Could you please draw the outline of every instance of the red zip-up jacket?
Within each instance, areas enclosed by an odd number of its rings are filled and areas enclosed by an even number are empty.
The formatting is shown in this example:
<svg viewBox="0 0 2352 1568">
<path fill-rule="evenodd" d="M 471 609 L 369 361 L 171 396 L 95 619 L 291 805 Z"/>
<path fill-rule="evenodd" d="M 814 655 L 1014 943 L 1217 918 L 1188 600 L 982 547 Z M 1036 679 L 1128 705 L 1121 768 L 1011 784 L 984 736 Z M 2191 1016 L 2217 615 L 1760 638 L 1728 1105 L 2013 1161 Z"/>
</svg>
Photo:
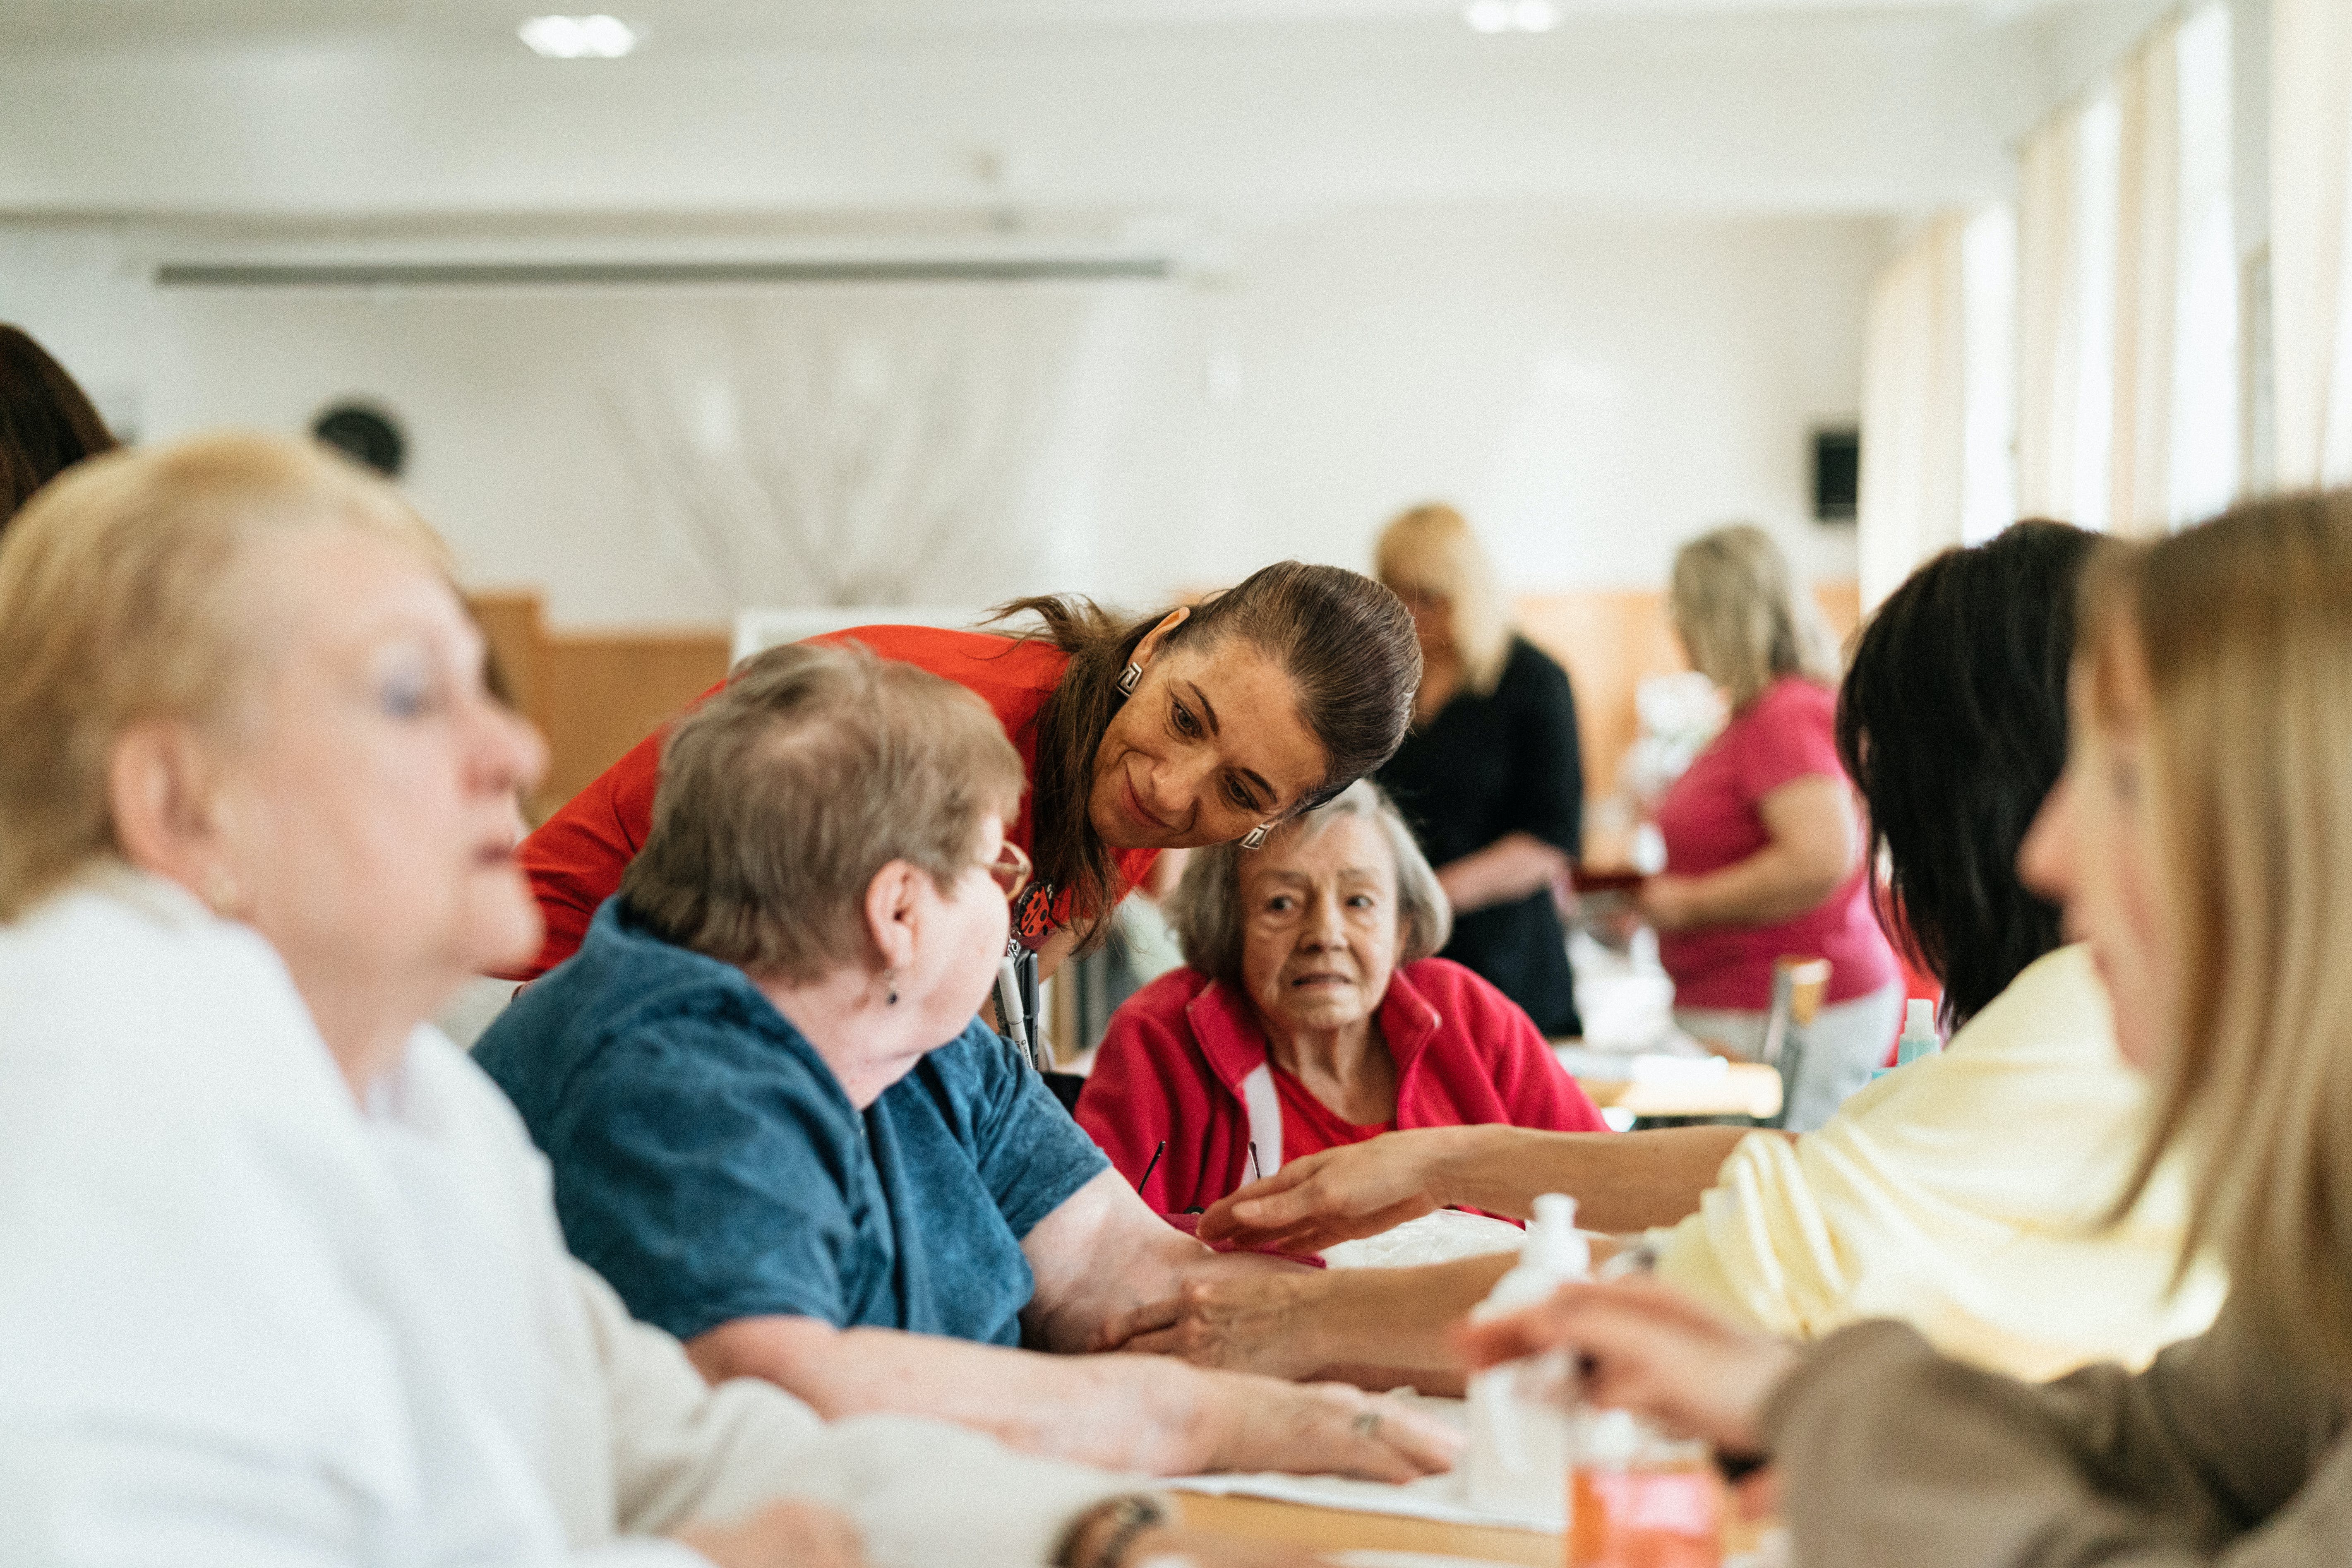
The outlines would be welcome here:
<svg viewBox="0 0 2352 1568">
<path fill-rule="evenodd" d="M 1302 1127 L 1285 1127 L 1265 1037 L 1250 1004 L 1234 989 L 1188 968 L 1166 973 L 1133 995 L 1114 1014 L 1076 1109 L 1076 1119 L 1153 1209 L 1169 1215 L 1205 1207 L 1253 1179 L 1252 1144 L 1256 1173 L 1272 1173 L 1286 1154 L 1303 1155 Z M 1398 1129 L 1499 1122 L 1568 1132 L 1607 1131 L 1600 1112 L 1560 1065 L 1528 1015 L 1476 973 L 1447 960 L 1430 957 L 1398 968 L 1381 1001 L 1377 1020 L 1398 1068 Z"/>
</svg>

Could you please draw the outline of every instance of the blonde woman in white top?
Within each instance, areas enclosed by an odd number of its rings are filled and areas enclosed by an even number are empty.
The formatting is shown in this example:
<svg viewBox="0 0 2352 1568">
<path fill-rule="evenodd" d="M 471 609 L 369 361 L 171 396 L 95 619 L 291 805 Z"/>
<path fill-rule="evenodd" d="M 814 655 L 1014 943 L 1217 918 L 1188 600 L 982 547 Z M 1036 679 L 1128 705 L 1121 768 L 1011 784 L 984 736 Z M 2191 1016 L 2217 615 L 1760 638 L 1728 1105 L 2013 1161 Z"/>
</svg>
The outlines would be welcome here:
<svg viewBox="0 0 2352 1568">
<path fill-rule="evenodd" d="M 483 690 L 481 642 L 451 586 L 439 545 L 390 488 L 314 449 L 264 438 L 217 437 L 95 460 L 48 489 L 10 528 L 0 565 L 0 1561 L 17 1565 L 715 1563 L 726 1568 L 955 1563 L 1107 1568 L 1169 1545 L 1214 1563 L 1295 1560 L 1186 1535 L 1117 1477 L 1017 1457 L 973 1433 L 898 1417 L 827 1424 L 767 1384 L 706 1385 L 669 1338 L 633 1322 L 559 1244 L 542 1166 L 493 1086 L 422 1021 L 476 967 L 529 953 L 539 922 L 511 857 L 514 797 L 541 764 L 539 742 Z"/>
<path fill-rule="evenodd" d="M 1910 1321 L 1940 1350 L 2018 1376 L 2047 1377 L 2095 1359 L 2139 1363 L 2210 1321 L 2222 1291 L 2217 1272 L 2202 1268 L 2171 1289 L 2186 1217 L 2177 1180 L 2167 1171 L 2122 1226 L 2095 1226 L 2128 1175 L 2147 1109 L 2147 1089 L 2118 1057 L 2105 994 L 2079 947 L 2062 947 L 2058 910 L 2023 887 L 2014 865 L 2030 822 L 2063 765 L 2074 584 L 2092 537 L 2055 524 L 2028 523 L 1927 564 L 1879 609 L 1859 639 L 1840 698 L 1840 738 L 1923 963 L 1945 979 L 1945 1016 L 1958 1026 L 1947 1050 L 1866 1086 L 1820 1130 L 1799 1137 L 1706 1127 L 1598 1137 L 1489 1127 L 1413 1131 L 1307 1158 L 1209 1210 L 1201 1232 L 1297 1250 L 1370 1233 L 1441 1205 L 1525 1216 L 1544 1191 L 1575 1194 L 1582 1224 L 1623 1233 L 1647 1228 L 1660 1275 L 1741 1322 L 1803 1339 L 1874 1314 Z M 1439 1372 L 1455 1365 L 1445 1327 L 1498 1277 L 1506 1258 L 1382 1274 L 1273 1281 L 1253 1300 L 1228 1284 L 1163 1309 L 1158 1341 L 1218 1363 L 1287 1372 L 1351 1363 Z"/>
</svg>

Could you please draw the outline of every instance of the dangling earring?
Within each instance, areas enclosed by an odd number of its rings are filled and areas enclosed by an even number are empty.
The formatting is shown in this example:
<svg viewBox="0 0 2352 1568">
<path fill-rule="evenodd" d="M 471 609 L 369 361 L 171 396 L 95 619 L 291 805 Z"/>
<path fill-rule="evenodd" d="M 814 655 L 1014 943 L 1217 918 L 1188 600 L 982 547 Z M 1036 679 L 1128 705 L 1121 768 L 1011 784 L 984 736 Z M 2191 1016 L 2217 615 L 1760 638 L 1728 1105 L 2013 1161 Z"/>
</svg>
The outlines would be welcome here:
<svg viewBox="0 0 2352 1568">
<path fill-rule="evenodd" d="M 886 972 L 886 1005 L 895 1005 L 900 998 L 896 984 L 895 971 Z"/>
<path fill-rule="evenodd" d="M 1120 694 L 1131 696 L 1141 678 L 1143 671 L 1140 663 L 1130 662 L 1118 679 L 1116 685 Z"/>
<path fill-rule="evenodd" d="M 1260 824 L 1243 837 L 1239 846 L 1243 851 L 1254 851 L 1261 848 L 1270 832 L 1271 824 Z"/>
</svg>

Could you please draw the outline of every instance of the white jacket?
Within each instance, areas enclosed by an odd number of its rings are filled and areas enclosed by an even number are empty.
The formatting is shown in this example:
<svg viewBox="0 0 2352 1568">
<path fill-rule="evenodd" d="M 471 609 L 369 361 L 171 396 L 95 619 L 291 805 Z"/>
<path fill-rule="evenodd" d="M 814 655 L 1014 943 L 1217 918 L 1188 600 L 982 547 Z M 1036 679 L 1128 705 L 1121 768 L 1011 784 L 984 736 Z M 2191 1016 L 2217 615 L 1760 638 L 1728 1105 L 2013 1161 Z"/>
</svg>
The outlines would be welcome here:
<svg viewBox="0 0 2352 1568">
<path fill-rule="evenodd" d="M 276 955 L 261 940 L 154 879 L 109 868 L 0 929 L 0 1566 L 251 1568 L 304 1565 L 695 1564 L 700 1557 L 652 1536 L 695 1519 L 730 1519 L 782 1494 L 829 1503 L 856 1518 L 877 1564 L 1035 1565 L 1077 1511 L 1132 1481 L 1013 1455 L 981 1435 L 909 1418 L 871 1416 L 829 1426 L 780 1388 L 744 1380 L 709 1389 L 673 1339 L 632 1321 L 604 1284 L 563 1252 L 542 1163 L 498 1089 L 436 1031 L 421 1030 L 365 1113 L 357 1109 Z"/>
</svg>

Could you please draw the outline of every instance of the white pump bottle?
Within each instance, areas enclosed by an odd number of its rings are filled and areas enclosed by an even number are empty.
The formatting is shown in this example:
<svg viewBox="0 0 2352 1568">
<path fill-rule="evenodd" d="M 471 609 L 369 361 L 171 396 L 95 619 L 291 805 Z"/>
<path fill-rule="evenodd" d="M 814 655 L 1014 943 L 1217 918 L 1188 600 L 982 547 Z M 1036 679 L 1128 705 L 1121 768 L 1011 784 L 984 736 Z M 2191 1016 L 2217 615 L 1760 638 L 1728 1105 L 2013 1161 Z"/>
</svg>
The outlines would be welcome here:
<svg viewBox="0 0 2352 1568">
<path fill-rule="evenodd" d="M 1566 1509 L 1570 1429 L 1562 1393 L 1570 1384 L 1565 1353 L 1556 1351 L 1475 1373 L 1468 1386 L 1469 1445 L 1464 1463 L 1469 1498 L 1474 1506 L 1546 1521 L 1560 1517 Z M 1590 1278 L 1590 1247 L 1575 1224 L 1576 1201 L 1562 1194 L 1539 1195 L 1516 1266 L 1470 1315 L 1481 1321 L 1547 1300 L 1559 1285 Z"/>
</svg>

